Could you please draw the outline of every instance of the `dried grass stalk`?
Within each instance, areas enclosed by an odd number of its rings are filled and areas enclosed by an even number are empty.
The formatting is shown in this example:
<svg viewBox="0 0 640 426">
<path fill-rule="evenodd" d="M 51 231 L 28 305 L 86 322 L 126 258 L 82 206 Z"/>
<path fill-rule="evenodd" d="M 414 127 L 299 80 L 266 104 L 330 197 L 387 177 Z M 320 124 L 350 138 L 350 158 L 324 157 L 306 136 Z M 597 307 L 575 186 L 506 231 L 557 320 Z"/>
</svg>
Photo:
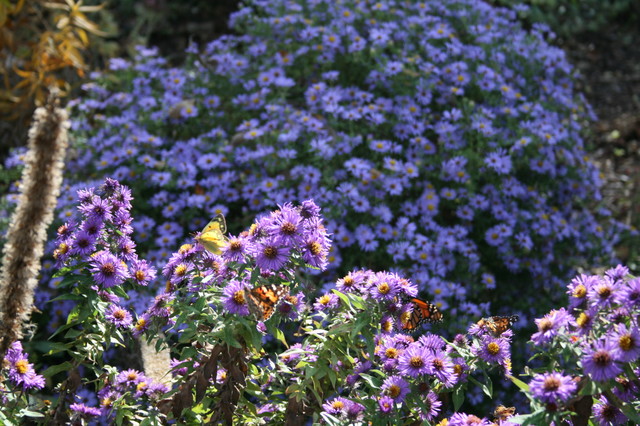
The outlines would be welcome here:
<svg viewBox="0 0 640 426">
<path fill-rule="evenodd" d="M 33 297 L 41 266 L 41 261 L 47 236 L 47 229 L 52 220 L 61 185 L 65 154 L 68 143 L 67 129 L 69 125 L 67 112 L 58 107 L 57 99 L 52 96 L 45 107 L 37 108 L 34 114 L 33 122 L 28 135 L 28 148 L 21 183 L 21 193 L 9 226 L 0 275 L 0 362 L 11 343 L 22 337 L 22 326 L 30 317 L 33 307 Z"/>
</svg>

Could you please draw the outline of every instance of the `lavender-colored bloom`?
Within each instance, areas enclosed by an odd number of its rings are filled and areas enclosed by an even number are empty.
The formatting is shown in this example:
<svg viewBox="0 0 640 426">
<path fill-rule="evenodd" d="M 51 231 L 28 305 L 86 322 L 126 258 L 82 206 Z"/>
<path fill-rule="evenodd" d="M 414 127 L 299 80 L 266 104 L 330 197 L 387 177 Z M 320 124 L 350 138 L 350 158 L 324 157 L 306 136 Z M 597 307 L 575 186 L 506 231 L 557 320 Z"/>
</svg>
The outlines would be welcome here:
<svg viewBox="0 0 640 426">
<path fill-rule="evenodd" d="M 607 340 L 601 340 L 586 350 L 581 359 L 582 368 L 584 372 L 592 377 L 596 381 L 606 381 L 614 378 L 623 371 L 615 361 L 613 351 L 616 349 L 612 341 Z"/>
<path fill-rule="evenodd" d="M 79 256 L 83 258 L 91 254 L 95 250 L 95 246 L 97 235 L 92 235 L 85 231 L 81 231 L 76 234 L 71 246 L 69 254 Z"/>
<path fill-rule="evenodd" d="M 531 336 L 531 340 L 538 345 L 547 344 L 557 335 L 561 328 L 565 327 L 570 321 L 571 317 L 567 311 L 563 308 L 558 310 L 554 310 L 540 319 L 535 319 L 535 322 L 539 330 Z"/>
<path fill-rule="evenodd" d="M 433 374 L 433 363 L 434 357 L 430 350 L 427 349 L 418 344 L 411 344 L 400 356 L 398 364 L 398 369 L 400 373 L 412 377 L 417 377 L 424 374 Z"/>
<path fill-rule="evenodd" d="M 249 315 L 249 310 L 246 298 L 246 292 L 245 294 L 246 287 L 243 282 L 235 280 L 231 280 L 224 289 L 223 292 L 222 302 L 225 309 L 232 314 L 235 314 L 243 316 Z"/>
<path fill-rule="evenodd" d="M 245 263 L 245 258 L 251 250 L 251 244 L 246 238 L 230 236 L 226 245 L 222 247 L 222 252 L 221 256 L 223 257 L 225 261 L 230 262 Z"/>
<path fill-rule="evenodd" d="M 156 270 L 153 266 L 149 265 L 146 260 L 137 260 L 133 262 L 130 270 L 131 272 L 131 279 L 139 285 L 146 286 L 152 281 L 156 278 Z"/>
<path fill-rule="evenodd" d="M 280 207 L 280 210 L 271 215 L 273 219 L 267 228 L 268 232 L 279 241 L 283 244 L 289 246 L 300 246 L 303 240 L 303 219 L 299 211 L 290 204 L 287 203 Z"/>
<path fill-rule="evenodd" d="M 263 241 L 258 242 L 254 248 L 256 260 L 256 266 L 261 269 L 273 271 L 276 271 L 282 268 L 289 259 L 290 248 L 286 246 L 277 238 L 268 238 Z"/>
<path fill-rule="evenodd" d="M 382 393 L 390 397 L 397 403 L 402 403 L 410 390 L 409 384 L 400 376 L 390 376 L 384 380 L 381 389 Z"/>
<path fill-rule="evenodd" d="M 278 306 L 278 311 L 285 316 L 290 319 L 295 320 L 299 318 L 304 311 L 306 307 L 305 301 L 305 297 L 304 293 L 300 292 L 294 295 L 288 294 L 284 299 L 284 303 L 280 303 Z"/>
<path fill-rule="evenodd" d="M 97 196 L 93 196 L 90 202 L 86 204 L 82 204 L 77 208 L 90 219 L 93 219 L 103 221 L 103 222 L 110 221 L 112 217 L 111 212 L 111 207 L 108 201 L 101 198 Z"/>
<path fill-rule="evenodd" d="M 559 403 L 566 402 L 575 393 L 577 386 L 570 376 L 565 376 L 557 372 L 552 372 L 550 373 L 536 374 L 530 383 L 530 391 L 534 397 L 546 403 Z"/>
<path fill-rule="evenodd" d="M 610 306 L 614 301 L 619 286 L 618 283 L 608 276 L 600 277 L 600 280 L 589 289 L 587 296 L 591 305 L 602 308 Z"/>
<path fill-rule="evenodd" d="M 509 347 L 509 342 L 502 338 L 498 338 L 488 335 L 482 335 L 480 341 L 473 349 L 475 354 L 488 363 L 493 363 L 502 364 L 510 358 Z"/>
<path fill-rule="evenodd" d="M 439 413 L 443 402 L 438 399 L 438 395 L 434 391 L 430 390 L 426 396 L 423 401 L 428 410 L 420 411 L 420 418 L 427 421 L 431 422 Z"/>
<path fill-rule="evenodd" d="M 45 380 L 43 376 L 37 374 L 33 368 L 33 364 L 29 363 L 27 355 L 23 351 L 21 343 L 17 341 L 12 343 L 7 351 L 5 359 L 9 364 L 9 368 L 8 377 L 11 382 L 17 386 L 21 386 L 23 390 L 27 391 L 31 389 L 42 389 L 45 385 Z"/>
<path fill-rule="evenodd" d="M 447 426 L 490 426 L 491 422 L 484 418 L 480 418 L 474 415 L 463 413 L 455 413 L 450 417 Z"/>
<path fill-rule="evenodd" d="M 339 416 L 345 413 L 346 409 L 350 402 L 350 401 L 345 398 L 340 397 L 336 397 L 326 402 L 322 405 L 323 411 L 334 416 Z"/>
<path fill-rule="evenodd" d="M 338 296 L 333 293 L 328 293 L 324 295 L 317 298 L 313 306 L 315 311 L 323 311 L 337 308 L 340 304 L 340 300 Z"/>
<path fill-rule="evenodd" d="M 599 282 L 599 277 L 595 275 L 588 276 L 583 274 L 573 278 L 568 286 L 567 294 L 569 295 L 569 308 L 576 308 L 583 304 L 587 299 L 587 295 L 593 286 Z"/>
<path fill-rule="evenodd" d="M 456 380 L 456 376 L 454 373 L 454 366 L 449 357 L 441 350 L 438 350 L 433 352 L 433 360 L 431 361 L 432 367 L 432 375 L 438 379 L 446 388 L 451 387 L 455 384 Z"/>
<path fill-rule="evenodd" d="M 628 421 L 627 417 L 623 414 L 619 408 L 609 402 L 605 396 L 600 396 L 600 397 L 597 403 L 593 405 L 593 414 L 595 418 L 600 426 L 621 425 L 625 425 Z"/>
<path fill-rule="evenodd" d="M 115 325 L 119 328 L 129 328 L 132 324 L 132 317 L 130 313 L 125 309 L 115 304 L 110 304 L 105 313 L 105 318 L 110 322 Z"/>
<path fill-rule="evenodd" d="M 119 258 L 107 251 L 101 251 L 92 258 L 91 263 L 91 271 L 96 282 L 107 288 L 122 284 L 128 276 L 126 265 Z"/>
<path fill-rule="evenodd" d="M 627 306 L 631 308 L 640 306 L 640 278 L 633 278 L 622 285 L 621 291 L 617 293 L 617 301 L 620 305 Z"/>
<path fill-rule="evenodd" d="M 381 413 L 383 414 L 387 414 L 391 412 L 393 410 L 394 406 L 394 401 L 390 396 L 384 395 L 378 399 L 378 405 Z"/>
<path fill-rule="evenodd" d="M 637 326 L 632 326 L 629 328 L 623 324 L 616 324 L 615 331 L 609 338 L 612 348 L 612 354 L 615 360 L 621 362 L 633 362 L 640 358 L 640 331 Z"/>
<path fill-rule="evenodd" d="M 88 406 L 82 403 L 72 403 L 69 407 L 74 413 L 73 418 L 81 418 L 87 420 L 101 415 L 102 411 L 98 408 Z"/>
</svg>

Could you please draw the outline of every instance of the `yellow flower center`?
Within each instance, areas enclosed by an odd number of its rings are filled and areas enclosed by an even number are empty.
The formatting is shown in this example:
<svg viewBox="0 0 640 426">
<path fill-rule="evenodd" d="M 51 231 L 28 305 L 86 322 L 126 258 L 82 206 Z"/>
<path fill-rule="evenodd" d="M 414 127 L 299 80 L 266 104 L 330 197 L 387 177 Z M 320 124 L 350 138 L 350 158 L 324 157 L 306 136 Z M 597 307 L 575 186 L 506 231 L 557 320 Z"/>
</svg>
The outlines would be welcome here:
<svg viewBox="0 0 640 426">
<path fill-rule="evenodd" d="M 487 345 L 487 350 L 491 355 L 495 355 L 499 353 L 500 351 L 500 347 L 497 342 L 492 342 Z"/>
</svg>

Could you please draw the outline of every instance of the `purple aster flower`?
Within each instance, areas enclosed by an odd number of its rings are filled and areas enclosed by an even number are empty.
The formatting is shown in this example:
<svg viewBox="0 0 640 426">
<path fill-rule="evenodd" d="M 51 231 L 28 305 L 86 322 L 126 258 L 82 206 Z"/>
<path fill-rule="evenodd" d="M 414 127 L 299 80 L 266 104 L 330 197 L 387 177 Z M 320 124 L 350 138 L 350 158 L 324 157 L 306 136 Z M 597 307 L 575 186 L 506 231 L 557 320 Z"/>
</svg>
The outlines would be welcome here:
<svg viewBox="0 0 640 426">
<path fill-rule="evenodd" d="M 322 405 L 323 411 L 334 416 L 339 416 L 345 413 L 346 407 L 349 405 L 350 401 L 341 397 L 337 397 L 333 399 L 326 402 Z"/>
<path fill-rule="evenodd" d="M 621 265 L 617 265 L 616 267 L 612 268 L 609 269 L 605 271 L 605 275 L 610 277 L 611 278 L 615 281 L 623 279 L 623 278 L 629 274 L 629 268 L 625 266 Z"/>
<path fill-rule="evenodd" d="M 430 422 L 438 416 L 443 402 L 438 399 L 438 395 L 434 391 L 430 390 L 429 391 L 423 400 L 426 410 L 421 410 L 419 414 L 422 420 Z"/>
<path fill-rule="evenodd" d="M 622 286 L 621 291 L 617 295 L 617 300 L 619 304 L 627 306 L 631 308 L 640 306 L 640 278 L 635 278 L 628 281 Z"/>
<path fill-rule="evenodd" d="M 638 328 L 634 326 L 630 328 L 623 324 L 616 324 L 614 333 L 609 338 L 612 348 L 612 354 L 616 361 L 623 362 L 633 362 L 640 358 L 640 332 Z"/>
<path fill-rule="evenodd" d="M 289 246 L 298 246 L 302 243 L 304 227 L 302 223 L 303 219 L 300 213 L 297 209 L 293 208 L 291 204 L 286 203 L 277 211 L 272 214 L 272 222 L 268 225 L 267 229 L 270 234 L 283 244 Z"/>
<path fill-rule="evenodd" d="M 595 275 L 589 276 L 582 274 L 572 279 L 572 280 L 568 286 L 567 294 L 569 295 L 569 308 L 576 308 L 582 305 L 587 299 L 587 295 L 591 288 L 599 282 L 600 278 Z"/>
<path fill-rule="evenodd" d="M 300 292 L 295 295 L 288 294 L 284 299 L 284 303 L 280 303 L 278 306 L 278 311 L 290 319 L 295 320 L 299 318 L 304 311 L 306 307 L 305 302 L 305 297 L 304 293 Z"/>
<path fill-rule="evenodd" d="M 491 422 L 484 418 L 480 418 L 474 415 L 463 413 L 455 413 L 450 417 L 448 422 L 448 426 L 490 426 Z"/>
<path fill-rule="evenodd" d="M 577 386 L 570 376 L 565 376 L 557 372 L 550 373 L 536 374 L 530 382 L 530 389 L 533 396 L 545 403 L 556 403 L 554 404 L 565 402 L 575 393 Z"/>
<path fill-rule="evenodd" d="M 585 373 L 590 375 L 596 381 L 606 381 L 615 377 L 623 371 L 615 361 L 613 352 L 616 348 L 611 340 L 601 340 L 586 350 L 581 359 L 582 367 Z"/>
<path fill-rule="evenodd" d="M 383 414 L 387 414 L 391 412 L 393 410 L 394 406 L 394 401 L 390 396 L 384 395 L 378 399 L 378 405 L 381 413 Z"/>
<path fill-rule="evenodd" d="M 348 404 L 346 408 L 346 418 L 351 424 L 356 423 L 362 420 L 364 409 L 365 411 L 365 406 L 361 404 L 354 401 L 348 401 Z"/>
<path fill-rule="evenodd" d="M 75 255 L 79 256 L 83 258 L 91 254 L 95 249 L 95 245 L 97 237 L 96 235 L 90 235 L 87 231 L 81 231 L 76 234 L 69 251 L 70 255 Z"/>
<path fill-rule="evenodd" d="M 340 300 L 338 296 L 333 293 L 328 293 L 324 295 L 317 298 L 313 306 L 315 311 L 319 312 L 323 311 L 337 308 L 339 306 Z"/>
<path fill-rule="evenodd" d="M 149 282 L 153 281 L 156 277 L 156 269 L 148 264 L 146 260 L 137 260 L 133 262 L 130 270 L 131 272 L 131 277 L 138 285 L 147 286 Z"/>
<path fill-rule="evenodd" d="M 134 369 L 129 369 L 121 371 L 116 377 L 115 380 L 115 385 L 126 386 L 136 386 L 138 383 L 148 381 L 144 374 Z"/>
<path fill-rule="evenodd" d="M 122 284 L 128 276 L 126 265 L 119 258 L 107 251 L 101 251 L 95 255 L 91 261 L 93 275 L 96 282 L 107 288 Z"/>
<path fill-rule="evenodd" d="M 289 258 L 290 248 L 284 245 L 278 239 L 268 238 L 263 241 L 257 243 L 254 249 L 256 258 L 256 266 L 261 269 L 267 270 L 276 271 L 283 267 Z"/>
<path fill-rule="evenodd" d="M 310 235 L 303 241 L 302 248 L 302 258 L 310 266 L 324 270 L 328 264 L 328 248 L 321 237 L 316 235 Z"/>
<path fill-rule="evenodd" d="M 390 397 L 397 403 L 402 403 L 410 390 L 409 384 L 401 377 L 396 375 L 395 376 L 391 376 L 384 380 L 381 389 L 382 393 Z"/>
<path fill-rule="evenodd" d="M 132 325 L 132 317 L 130 313 L 125 309 L 115 304 L 110 304 L 105 313 L 105 318 L 117 327 L 127 329 Z"/>
<path fill-rule="evenodd" d="M 622 425 L 627 424 L 628 419 L 621 411 L 619 408 L 614 405 L 609 403 L 608 399 L 604 396 L 600 396 L 598 403 L 593 405 L 593 414 L 595 418 L 601 426 L 618 425 Z"/>
<path fill-rule="evenodd" d="M 248 254 L 250 250 L 251 244 L 246 238 L 230 236 L 227 244 L 222 247 L 222 251 L 221 255 L 225 261 L 230 262 L 245 263 L 245 258 Z"/>
<path fill-rule="evenodd" d="M 548 343 L 557 335 L 561 328 L 566 326 L 570 322 L 571 317 L 567 311 L 563 308 L 559 310 L 554 310 L 540 319 L 535 319 L 535 322 L 538 328 L 538 332 L 534 333 L 531 337 L 531 339 L 536 345 L 540 345 Z"/>
<path fill-rule="evenodd" d="M 371 296 L 374 300 L 393 300 L 400 291 L 399 282 L 398 277 L 392 274 L 381 272 L 375 274 L 369 281 Z"/>
<path fill-rule="evenodd" d="M 446 388 L 451 387 L 455 384 L 456 380 L 456 376 L 454 373 L 454 365 L 447 355 L 443 351 L 439 350 L 433 353 L 433 358 L 431 362 L 432 366 L 432 375 L 436 377 Z"/>
<path fill-rule="evenodd" d="M 231 280 L 224 289 L 222 300 L 224 308 L 230 313 L 245 316 L 249 315 L 249 310 L 246 298 L 245 288 L 247 288 L 243 282 L 235 280 Z"/>
<path fill-rule="evenodd" d="M 92 219 L 99 220 L 103 222 L 110 221 L 112 217 L 111 212 L 111 207 L 108 201 L 101 198 L 97 196 L 93 196 L 90 201 L 85 204 L 81 204 L 78 208 L 87 218 Z"/>
<path fill-rule="evenodd" d="M 33 368 L 33 364 L 29 363 L 27 355 L 23 351 L 21 343 L 18 341 L 14 341 L 7 351 L 5 359 L 9 364 L 9 369 L 8 376 L 10 381 L 17 386 L 21 386 L 26 391 L 32 389 L 42 389 L 45 385 L 45 380 L 43 376 L 37 374 Z"/>
<path fill-rule="evenodd" d="M 417 377 L 424 374 L 431 374 L 433 371 L 433 361 L 434 357 L 430 350 L 425 348 L 418 344 L 411 344 L 400 356 L 398 364 L 398 369 L 400 373 L 412 377 Z"/>
<path fill-rule="evenodd" d="M 610 306 L 613 303 L 617 293 L 618 285 L 613 279 L 607 276 L 605 276 L 600 278 L 598 282 L 593 285 L 589 290 L 587 294 L 589 301 L 592 306 L 597 306 L 601 308 Z"/>
<path fill-rule="evenodd" d="M 311 199 L 302 202 L 300 206 L 300 212 L 301 216 L 305 219 L 309 219 L 315 217 L 319 217 L 320 211 L 320 207 Z"/>
<path fill-rule="evenodd" d="M 79 418 L 87 420 L 101 415 L 102 411 L 98 408 L 88 406 L 82 403 L 72 403 L 69 407 L 74 413 L 72 417 L 74 419 L 79 419 Z"/>
<path fill-rule="evenodd" d="M 132 332 L 133 336 L 136 337 L 140 336 L 143 333 L 148 330 L 151 324 L 150 323 L 151 318 L 149 314 L 148 313 L 144 313 L 143 315 L 138 318 Z"/>
<path fill-rule="evenodd" d="M 509 347 L 509 343 L 504 339 L 495 337 L 488 335 L 482 335 L 480 340 L 477 345 L 474 346 L 474 353 L 483 360 L 489 363 L 494 363 L 501 364 L 510 358 Z"/>
</svg>

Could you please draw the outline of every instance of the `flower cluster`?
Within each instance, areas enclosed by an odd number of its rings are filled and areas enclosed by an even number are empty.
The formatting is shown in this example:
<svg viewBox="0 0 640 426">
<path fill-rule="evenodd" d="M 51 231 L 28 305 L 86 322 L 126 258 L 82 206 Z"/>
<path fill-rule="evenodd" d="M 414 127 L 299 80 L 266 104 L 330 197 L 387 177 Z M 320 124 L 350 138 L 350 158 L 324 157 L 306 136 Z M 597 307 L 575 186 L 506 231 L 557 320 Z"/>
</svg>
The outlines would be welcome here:
<svg viewBox="0 0 640 426">
<path fill-rule="evenodd" d="M 21 342 L 17 341 L 12 343 L 6 354 L 5 359 L 6 366 L 3 366 L 2 376 L 8 378 L 8 383 L 24 391 L 35 390 L 42 389 L 45 385 L 45 380 L 43 376 L 37 374 L 34 369 L 32 364 L 28 362 L 28 355 L 23 352 Z M 0 399 L 6 403 L 5 395 L 1 395 Z"/>
<path fill-rule="evenodd" d="M 284 383 L 292 388 L 299 389 L 309 385 L 308 377 L 329 375 L 335 382 L 329 397 L 323 402 L 321 416 L 329 425 L 371 421 L 382 418 L 392 422 L 412 420 L 431 423 L 441 417 L 444 413 L 459 408 L 450 405 L 451 395 L 462 396 L 472 382 L 478 384 L 477 376 L 482 375 L 488 381 L 486 373 L 496 368 L 506 375 L 510 374 L 510 346 L 513 333 L 510 329 L 496 331 L 480 322 L 471 326 L 466 335 L 458 335 L 449 343 L 439 335 L 428 332 L 417 339 L 405 333 L 410 330 L 416 332 L 418 328 L 409 327 L 415 315 L 422 316 L 420 308 L 427 302 L 416 300 L 417 287 L 408 280 L 394 273 L 357 270 L 338 280 L 334 289 L 316 300 L 312 314 L 316 325 L 303 327 L 306 339 L 280 354 L 272 370 L 284 372 L 290 379 Z M 348 348 L 363 348 L 350 354 L 336 341 L 341 341 Z M 270 391 L 277 394 L 278 390 L 275 385 Z"/>
<path fill-rule="evenodd" d="M 568 286 L 569 303 L 567 307 L 554 310 L 536 320 L 538 331 L 531 336 L 539 357 L 547 361 L 546 366 L 535 369 L 528 390 L 532 403 L 532 412 L 538 412 L 537 417 L 532 418 L 533 423 L 544 422 L 561 418 L 568 410 L 578 411 L 575 407 L 584 398 L 594 398 L 598 401 L 586 415 L 593 416 L 599 424 L 624 424 L 628 421 L 639 422 L 640 380 L 640 330 L 638 320 L 640 313 L 640 278 L 631 277 L 627 268 L 620 265 L 607 271 L 602 276 L 581 274 L 573 279 Z"/>
<path fill-rule="evenodd" d="M 328 230 L 335 235 L 330 267 L 345 272 L 356 267 L 399 268 L 461 324 L 488 310 L 489 302 L 526 311 L 542 285 L 560 286 L 577 261 L 593 264 L 612 250 L 618 228 L 600 225 L 609 212 L 591 210 L 585 200 L 599 200 L 599 174 L 587 157 L 580 134 L 581 122 L 588 114 L 584 102 L 574 92 L 570 68 L 562 51 L 545 42 L 546 27 L 537 25 L 525 32 L 515 18 L 515 12 L 470 0 L 407 2 L 384 0 L 370 4 L 350 0 L 337 3 L 280 0 L 258 1 L 234 14 L 230 21 L 239 35 L 221 37 L 200 50 L 192 46 L 193 62 L 182 68 L 169 68 L 154 49 L 141 49 L 135 62 L 112 60 L 109 71 L 85 86 L 86 96 L 74 103 L 74 139 L 82 142 L 69 165 L 68 193 L 84 184 L 85 175 L 106 174 L 126 182 L 145 203 L 138 208 L 136 229 L 147 258 L 159 266 L 186 235 L 206 223 L 206 211 L 238 218 L 283 204 L 313 198 L 325 209 Z M 73 196 L 61 201 L 60 217 L 67 217 Z M 107 286 L 122 279 L 124 272 L 116 265 Z M 112 264 L 110 257 L 96 260 L 96 268 Z M 516 280 L 519 292 L 504 291 Z"/>
</svg>

